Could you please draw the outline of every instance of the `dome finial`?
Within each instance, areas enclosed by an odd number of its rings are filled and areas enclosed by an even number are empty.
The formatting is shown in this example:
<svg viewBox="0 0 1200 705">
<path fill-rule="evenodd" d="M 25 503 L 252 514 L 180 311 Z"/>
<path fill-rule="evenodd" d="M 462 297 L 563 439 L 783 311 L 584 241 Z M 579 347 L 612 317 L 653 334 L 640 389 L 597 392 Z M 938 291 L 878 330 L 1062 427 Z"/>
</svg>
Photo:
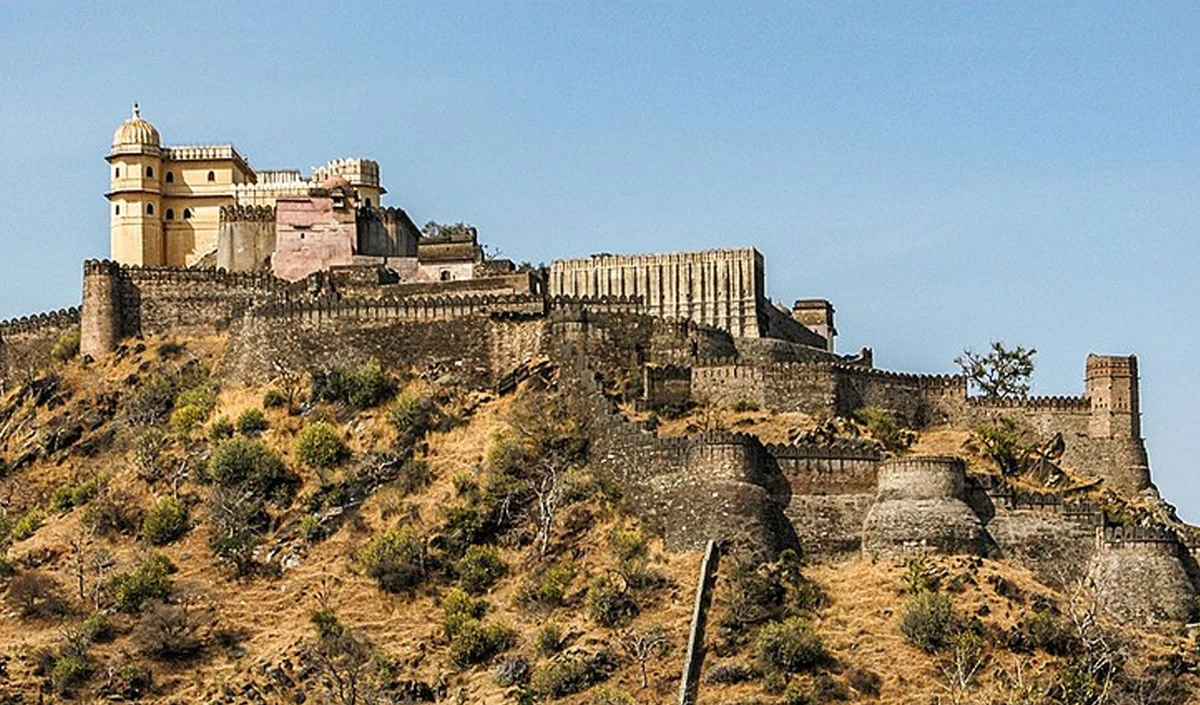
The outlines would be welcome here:
<svg viewBox="0 0 1200 705">
<path fill-rule="evenodd" d="M 140 110 L 138 102 L 134 102 L 132 110 L 132 118 L 136 119 L 140 118 Z"/>
</svg>

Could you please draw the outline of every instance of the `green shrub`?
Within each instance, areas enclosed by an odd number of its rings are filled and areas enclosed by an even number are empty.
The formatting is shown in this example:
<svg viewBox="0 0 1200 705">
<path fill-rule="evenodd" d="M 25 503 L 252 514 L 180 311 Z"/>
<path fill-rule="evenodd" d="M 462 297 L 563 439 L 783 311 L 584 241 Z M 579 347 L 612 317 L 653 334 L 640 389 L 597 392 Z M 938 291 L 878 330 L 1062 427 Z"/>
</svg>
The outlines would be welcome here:
<svg viewBox="0 0 1200 705">
<path fill-rule="evenodd" d="M 74 506 L 73 499 L 73 488 L 69 485 L 60 485 L 53 490 L 49 507 L 51 512 L 56 513 L 64 513 L 70 510 Z"/>
<path fill-rule="evenodd" d="M 312 398 L 316 400 L 345 403 L 359 409 L 364 409 L 374 407 L 391 397 L 395 390 L 393 382 L 384 371 L 379 361 L 374 358 L 365 363 L 355 366 L 333 366 L 312 372 Z"/>
<path fill-rule="evenodd" d="M 287 406 L 288 402 L 287 396 L 280 390 L 272 388 L 267 390 L 264 394 L 262 401 L 263 407 L 268 409 L 283 408 Z"/>
<path fill-rule="evenodd" d="M 560 698 L 580 692 L 603 680 L 607 674 L 589 659 L 579 655 L 550 662 L 541 668 L 535 670 L 531 677 L 530 688 L 533 693 L 543 698 Z"/>
<path fill-rule="evenodd" d="M 554 621 L 545 622 L 539 630 L 536 637 L 536 646 L 538 653 L 544 656 L 549 656 L 559 653 L 564 647 L 566 638 L 561 626 Z"/>
<path fill-rule="evenodd" d="M 237 431 L 245 435 L 251 436 L 259 434 L 268 428 L 268 423 L 262 411 L 256 408 L 248 408 L 239 414 L 235 422 Z"/>
<path fill-rule="evenodd" d="M 903 606 L 899 621 L 899 628 L 901 632 L 910 643 L 927 652 L 934 653 L 946 648 L 961 629 L 961 619 L 950 598 L 941 593 L 923 592 L 910 598 Z"/>
<path fill-rule="evenodd" d="M 348 455 L 348 450 L 337 430 L 332 424 L 322 421 L 318 421 L 308 425 L 298 434 L 295 449 L 297 455 L 302 462 L 311 467 L 318 468 L 332 468 L 344 460 Z"/>
<path fill-rule="evenodd" d="M 621 690 L 606 686 L 599 689 L 591 695 L 590 705 L 634 705 L 635 701 L 632 696 Z"/>
<path fill-rule="evenodd" d="M 415 396 L 406 394 L 398 397 L 388 410 L 387 419 L 397 433 L 397 446 L 404 447 L 410 445 L 425 434 L 428 428 L 430 409 L 432 405 L 429 401 Z"/>
<path fill-rule="evenodd" d="M 307 543 L 312 544 L 316 544 L 325 537 L 325 532 L 319 516 L 311 513 L 305 515 L 300 519 L 299 526 L 299 531 Z"/>
<path fill-rule="evenodd" d="M 44 521 L 44 514 L 41 509 L 34 507 L 23 513 L 13 524 L 9 534 L 13 541 L 22 541 L 32 536 L 42 525 Z"/>
<path fill-rule="evenodd" d="M 793 673 L 812 668 L 822 661 L 826 653 L 821 639 L 807 620 L 799 617 L 793 617 L 780 622 L 771 623 L 763 626 L 754 641 L 754 654 L 764 670 L 775 670 Z"/>
<path fill-rule="evenodd" d="M 175 407 L 170 416 L 170 423 L 172 430 L 182 435 L 187 435 L 206 420 L 208 414 L 200 407 L 189 405 Z"/>
<path fill-rule="evenodd" d="M 81 331 L 78 326 L 75 326 L 62 333 L 56 340 L 50 350 L 50 357 L 57 362 L 65 362 L 75 357 L 79 353 L 81 338 Z"/>
<path fill-rule="evenodd" d="M 127 701 L 138 700 L 149 692 L 153 683 L 151 672 L 144 667 L 133 663 L 127 663 L 114 671 L 110 687 L 112 694 Z"/>
<path fill-rule="evenodd" d="M 739 398 L 731 404 L 731 410 L 737 413 L 748 412 L 754 412 L 759 410 L 759 405 L 752 400 Z"/>
<path fill-rule="evenodd" d="M 107 585 L 107 591 L 117 609 L 124 612 L 135 612 L 140 610 L 148 600 L 166 600 L 172 591 L 172 581 L 170 576 L 177 569 L 166 556 L 154 553 L 141 561 L 134 570 L 114 576 Z"/>
<path fill-rule="evenodd" d="M 107 613 L 102 610 L 98 610 L 91 613 L 84 621 L 81 627 L 84 638 L 88 641 L 94 643 L 101 643 L 109 641 L 115 636 L 115 632 L 113 628 Z"/>
<path fill-rule="evenodd" d="M 463 622 L 450 640 L 449 653 L 452 661 L 459 667 L 464 667 L 486 663 L 494 656 L 512 646 L 515 641 L 515 633 L 505 625 L 493 623 L 487 623 L 477 619 L 471 619 Z"/>
<path fill-rule="evenodd" d="M 610 542 L 614 553 L 619 563 L 625 564 L 647 558 L 648 554 L 648 546 L 645 538 L 640 530 L 635 528 L 628 530 L 617 529 L 613 531 L 610 537 Z"/>
<path fill-rule="evenodd" d="M 815 701 L 809 694 L 802 683 L 796 679 L 787 683 L 782 692 L 782 705 L 809 705 Z M 816 702 L 824 702 L 817 699 Z"/>
<path fill-rule="evenodd" d="M 208 438 L 213 443 L 218 443 L 223 440 L 233 436 L 235 429 L 234 425 L 227 416 L 220 416 L 209 425 Z"/>
<path fill-rule="evenodd" d="M 219 443 L 213 452 L 208 464 L 208 475 L 212 480 L 225 487 L 245 485 L 262 496 L 269 496 L 280 502 L 289 500 L 298 480 L 288 472 L 281 456 L 259 440 L 240 436 L 235 436 Z"/>
<path fill-rule="evenodd" d="M 457 563 L 455 567 L 458 574 L 460 586 L 469 593 L 476 594 L 485 592 L 493 586 L 506 572 L 506 566 L 501 557 L 500 552 L 496 547 L 483 545 L 471 545 L 466 551 L 464 555 Z"/>
<path fill-rule="evenodd" d="M 447 638 L 453 638 L 466 622 L 481 619 L 486 612 L 487 604 L 482 600 L 477 600 L 461 589 L 453 588 L 446 593 L 442 600 L 443 618 L 443 629 Z"/>
<path fill-rule="evenodd" d="M 376 580 L 381 588 L 389 592 L 398 592 L 411 590 L 423 582 L 427 576 L 427 553 L 424 538 L 409 526 L 399 526 L 390 529 L 370 541 L 361 552 L 360 559 L 368 575 Z"/>
<path fill-rule="evenodd" d="M 636 606 L 628 599 L 623 585 L 613 575 L 605 574 L 595 578 L 589 586 L 585 601 L 585 609 L 588 616 L 600 625 L 612 628 L 623 623 L 636 612 Z"/>
<path fill-rule="evenodd" d="M 206 419 L 215 409 L 217 402 L 217 390 L 211 384 L 201 384 L 180 392 L 175 399 L 174 404 L 176 408 L 191 406 L 200 410 Z"/>
<path fill-rule="evenodd" d="M 865 426 L 870 436 L 877 440 L 888 450 L 894 453 L 899 453 L 910 447 L 916 439 L 916 433 L 904 427 L 897 415 L 890 411 L 881 407 L 873 406 L 866 406 L 857 410 L 854 415 L 857 420 Z"/>
<path fill-rule="evenodd" d="M 85 684 L 90 678 L 94 670 L 84 653 L 71 652 L 63 655 L 55 660 L 51 678 L 55 691 L 61 695 L 68 695 L 72 694 Z"/>
<path fill-rule="evenodd" d="M 188 528 L 187 508 L 181 501 L 174 497 L 167 496 L 156 501 L 147 512 L 142 522 L 141 535 L 144 541 L 156 546 L 161 546 L 170 543 L 181 536 Z"/>
<path fill-rule="evenodd" d="M 546 608 L 562 606 L 566 592 L 576 573 L 576 567 L 570 561 L 563 561 L 550 566 L 537 575 L 523 582 L 517 590 L 516 600 L 519 605 L 526 607 L 542 607 Z"/>
</svg>

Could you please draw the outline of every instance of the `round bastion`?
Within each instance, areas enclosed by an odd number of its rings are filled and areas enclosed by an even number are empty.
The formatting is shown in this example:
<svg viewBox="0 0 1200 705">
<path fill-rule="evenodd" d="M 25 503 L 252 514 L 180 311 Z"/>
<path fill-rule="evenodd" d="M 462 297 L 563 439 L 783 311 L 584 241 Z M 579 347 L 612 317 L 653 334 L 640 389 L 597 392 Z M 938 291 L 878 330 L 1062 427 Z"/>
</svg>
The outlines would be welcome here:
<svg viewBox="0 0 1200 705">
<path fill-rule="evenodd" d="M 863 527 L 863 551 L 869 555 L 890 558 L 906 558 L 925 553 L 953 554 L 982 552 L 986 541 L 986 533 L 979 518 L 964 501 L 965 467 L 961 458 L 942 456 L 913 456 L 885 461 L 879 465 L 876 499 L 868 512 Z"/>
</svg>

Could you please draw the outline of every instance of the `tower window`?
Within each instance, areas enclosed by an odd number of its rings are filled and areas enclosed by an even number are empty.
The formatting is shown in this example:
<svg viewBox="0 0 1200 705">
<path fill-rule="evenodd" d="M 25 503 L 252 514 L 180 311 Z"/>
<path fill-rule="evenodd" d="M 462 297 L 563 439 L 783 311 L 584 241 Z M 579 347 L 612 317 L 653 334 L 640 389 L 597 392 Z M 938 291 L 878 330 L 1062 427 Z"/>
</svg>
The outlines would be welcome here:
<svg viewBox="0 0 1200 705">
<path fill-rule="evenodd" d="M 147 166 L 146 169 L 146 178 L 154 178 L 154 171 L 152 166 Z"/>
<path fill-rule="evenodd" d="M 451 272 L 448 270 L 442 270 L 440 273 L 440 281 L 449 281 L 451 278 Z"/>
<path fill-rule="evenodd" d="M 192 213 L 190 209 L 185 208 L 183 212 L 182 217 L 184 220 L 190 220 L 192 216 Z"/>
<path fill-rule="evenodd" d="M 114 214 L 116 215 L 120 215 L 120 206 L 121 205 L 118 204 L 114 205 Z"/>
<path fill-rule="evenodd" d="M 368 199 L 365 199 L 365 204 L 369 209 L 372 205 L 372 202 L 370 198 L 366 198 Z"/>
<path fill-rule="evenodd" d="M 207 173 L 207 181 L 210 182 L 215 182 L 215 174 L 212 170 Z"/>
<path fill-rule="evenodd" d="M 165 177 L 165 181 L 168 183 L 173 183 L 174 181 L 174 177 L 173 172 L 169 171 L 168 170 Z"/>
<path fill-rule="evenodd" d="M 174 220 L 174 213 L 173 209 L 167 209 L 166 214 L 166 219 L 169 220 Z"/>
<path fill-rule="evenodd" d="M 120 168 L 118 167 L 114 169 L 114 178 L 120 178 Z"/>
<path fill-rule="evenodd" d="M 147 203 L 146 207 L 146 211 L 147 215 L 153 215 L 154 213 L 154 207 L 152 203 Z"/>
</svg>

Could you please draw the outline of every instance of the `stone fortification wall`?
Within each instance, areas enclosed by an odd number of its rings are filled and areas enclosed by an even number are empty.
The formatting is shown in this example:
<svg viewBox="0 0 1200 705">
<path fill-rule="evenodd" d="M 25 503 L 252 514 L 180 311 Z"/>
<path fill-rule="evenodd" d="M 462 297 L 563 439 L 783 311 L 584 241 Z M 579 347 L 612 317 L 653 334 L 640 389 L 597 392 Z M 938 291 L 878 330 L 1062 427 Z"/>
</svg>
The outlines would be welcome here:
<svg viewBox="0 0 1200 705">
<path fill-rule="evenodd" d="M 49 362 L 50 352 L 57 340 L 80 325 L 80 311 L 77 307 L 0 322 L 0 394 L 17 379 L 29 376 Z"/>
<path fill-rule="evenodd" d="M 272 206 L 238 206 L 225 206 L 220 209 L 220 221 L 218 232 L 216 266 L 227 271 L 238 272 L 269 270 L 271 266 L 270 260 L 276 246 L 275 212 Z"/>
<path fill-rule="evenodd" d="M 746 364 L 734 359 L 722 360 L 702 360 L 692 368 L 692 386 L 694 398 L 699 401 L 720 406 L 727 406 L 739 401 L 752 403 L 763 409 L 782 412 L 800 412 L 815 415 L 833 415 L 837 407 L 837 385 L 832 365 L 825 363 L 780 363 L 764 365 Z"/>
<path fill-rule="evenodd" d="M 694 398 L 725 406 L 739 400 L 752 402 L 763 408 L 781 412 L 799 412 L 815 415 L 848 415 L 865 406 L 876 406 L 891 412 L 904 422 L 918 428 L 950 418 L 965 397 L 965 382 L 961 376 L 919 375 L 886 372 L 865 367 L 824 361 L 802 362 L 746 363 L 740 360 L 701 360 L 693 368 L 692 386 Z"/>
<path fill-rule="evenodd" d="M 1001 482 L 994 487 L 989 488 L 982 508 L 971 502 L 977 513 L 985 520 L 988 533 L 1000 555 L 1018 561 L 1032 570 L 1044 582 L 1055 585 L 1085 576 L 1094 551 L 1095 531 L 1105 525 L 1105 515 L 1095 503 L 1069 498 L 1060 493 L 1015 493 Z"/>
<path fill-rule="evenodd" d="M 685 366 L 648 364 L 643 366 L 642 389 L 643 393 L 639 403 L 642 407 L 657 409 L 668 407 L 679 409 L 686 408 L 692 399 L 691 382 L 691 369 Z"/>
<path fill-rule="evenodd" d="M 953 416 L 955 408 L 966 398 L 966 381 L 961 375 L 927 375 L 890 372 L 857 365 L 833 364 L 833 371 L 836 382 L 836 413 L 843 416 L 850 415 L 862 407 L 871 406 L 886 410 L 908 425 L 917 428 L 944 422 Z"/>
<path fill-rule="evenodd" d="M 951 457 L 916 456 L 885 461 L 879 466 L 877 496 L 863 523 L 863 550 L 872 556 L 905 557 L 929 551 L 939 553 L 981 553 L 987 545 L 987 535 L 979 518 L 964 500 L 965 488 L 965 472 L 963 460 Z"/>
<path fill-rule="evenodd" d="M 224 367 L 240 379 L 257 382 L 271 378 L 278 363 L 299 371 L 337 363 L 342 364 L 376 358 L 389 367 L 404 369 L 413 366 L 454 374 L 467 385 L 486 389 L 515 366 L 543 355 L 542 340 L 544 323 L 536 306 L 542 300 L 523 297 L 448 297 L 444 299 L 352 301 L 281 302 L 261 306 L 238 322 L 230 331 L 230 347 Z"/>
<path fill-rule="evenodd" d="M 142 336 L 179 335 L 206 335 L 224 331 L 250 309 L 284 292 L 286 283 L 265 273 L 232 273 L 214 269 L 187 269 L 126 266 L 109 261 L 90 260 L 84 263 L 84 289 L 81 327 L 82 331 L 81 352 L 94 355 L 109 352 L 123 338 Z"/>
<path fill-rule="evenodd" d="M 1154 528 L 1108 527 L 1096 533 L 1096 549 L 1088 574 L 1093 583 L 1098 601 L 1107 610 L 1124 620 L 1149 624 L 1186 622 L 1192 617 L 1196 590 L 1187 574 L 1180 556 L 1180 543 L 1172 532 Z"/>
<path fill-rule="evenodd" d="M 784 510 L 805 555 L 834 555 L 859 551 L 862 540 L 862 529 L 867 513 L 874 501 L 877 487 L 877 467 L 881 457 L 876 448 L 858 442 L 841 441 L 828 445 L 768 445 L 767 451 L 772 461 L 779 470 L 788 487 L 788 500 Z"/>
</svg>

